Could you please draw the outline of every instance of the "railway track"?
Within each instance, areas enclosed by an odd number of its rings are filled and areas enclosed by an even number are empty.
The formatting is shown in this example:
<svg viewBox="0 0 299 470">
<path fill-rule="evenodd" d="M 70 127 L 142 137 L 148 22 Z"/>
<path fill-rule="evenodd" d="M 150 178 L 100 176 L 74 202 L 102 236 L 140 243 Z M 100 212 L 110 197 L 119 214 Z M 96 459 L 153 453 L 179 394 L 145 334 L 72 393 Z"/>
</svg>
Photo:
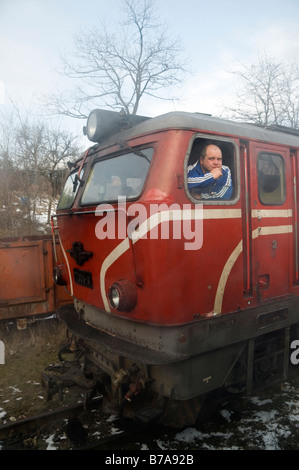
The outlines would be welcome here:
<svg viewBox="0 0 299 470">
<path fill-rule="evenodd" d="M 95 398 L 90 403 L 87 411 L 85 403 L 79 403 L 69 406 L 63 406 L 54 410 L 45 412 L 32 416 L 20 419 L 4 424 L 0 426 L 0 448 L 5 449 L 10 449 L 14 446 L 18 448 L 26 448 L 26 443 L 33 439 L 32 437 L 38 433 L 49 431 L 56 426 L 62 425 L 67 422 L 71 423 L 72 421 L 77 419 L 80 414 L 85 411 L 91 412 L 93 410 L 99 407 L 102 401 L 102 398 Z"/>
<path fill-rule="evenodd" d="M 58 437 L 57 442 L 52 442 L 53 446 L 59 451 L 61 446 L 63 450 L 103 450 L 118 449 L 124 446 L 125 448 L 130 440 L 146 438 L 148 433 L 152 432 L 152 426 L 143 424 L 136 424 L 128 426 L 116 420 L 113 426 L 115 433 L 109 435 L 109 430 L 102 429 L 101 422 L 93 423 L 92 412 L 97 409 L 100 413 L 100 406 L 103 398 L 94 398 L 90 403 L 87 410 L 85 404 L 81 403 L 71 406 L 64 406 L 53 411 L 49 411 L 25 418 L 10 422 L 0 426 L 0 449 L 5 450 L 40 450 L 44 443 L 51 441 L 50 436 L 54 433 L 58 436 L 64 434 L 65 438 Z M 83 415 L 83 422 L 87 420 L 89 424 L 82 424 L 81 419 Z M 102 437 L 96 437 L 96 428 Z M 103 424 L 107 420 L 102 417 Z M 66 441 L 62 443 L 63 438 Z"/>
<path fill-rule="evenodd" d="M 1 366 L 0 397 L 0 412 L 7 412 L 6 421 L 0 419 L 0 450 L 28 449 L 36 450 L 52 447 L 50 436 L 54 436 L 52 448 L 61 449 L 103 449 L 124 444 L 126 439 L 141 437 L 140 433 L 145 431 L 145 425 L 123 428 L 123 423 L 118 422 L 115 415 L 103 410 L 104 406 L 101 406 L 102 398 L 91 398 L 78 387 L 65 388 L 65 393 L 60 396 L 60 388 L 52 398 L 52 390 L 46 380 L 40 388 L 40 377 L 45 378 L 44 364 L 49 356 L 49 364 L 53 361 L 52 355 L 58 347 L 54 341 L 49 350 L 40 346 L 44 344 L 44 339 L 60 337 L 60 329 L 58 324 L 51 320 L 46 323 L 42 322 L 30 325 L 26 330 L 14 331 L 7 333 L 4 329 L 1 338 L 5 339 L 7 351 L 14 350 L 7 363 Z M 73 436 L 77 418 L 77 423 L 82 421 L 86 434 L 81 440 Z M 60 380 L 60 374 L 56 371 L 55 362 L 48 372 L 52 377 L 57 372 Z M 29 348 L 30 340 L 33 336 L 35 344 Z M 44 395 L 44 402 L 39 404 L 40 395 Z M 45 441 L 50 440 L 49 446 Z M 66 365 L 61 362 L 57 365 Z M 100 431 L 100 438 L 97 437 Z"/>
</svg>

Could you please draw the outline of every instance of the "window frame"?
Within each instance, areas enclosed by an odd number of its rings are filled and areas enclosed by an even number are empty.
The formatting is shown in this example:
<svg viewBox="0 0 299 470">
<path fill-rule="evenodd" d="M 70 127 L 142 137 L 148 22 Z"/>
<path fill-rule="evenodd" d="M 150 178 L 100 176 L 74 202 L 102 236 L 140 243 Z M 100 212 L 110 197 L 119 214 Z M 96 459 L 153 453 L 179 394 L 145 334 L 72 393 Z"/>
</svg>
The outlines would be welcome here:
<svg viewBox="0 0 299 470">
<path fill-rule="evenodd" d="M 239 147 L 235 140 L 232 138 L 211 134 L 199 133 L 195 133 L 192 137 L 189 142 L 184 162 L 184 177 L 185 191 L 187 196 L 192 202 L 196 204 L 213 205 L 232 205 L 236 204 L 240 197 L 240 154 Z M 202 139 L 206 141 L 219 141 L 219 143 L 224 142 L 232 145 L 234 150 L 234 155 L 232 155 L 234 168 L 230 168 L 232 175 L 232 179 L 234 187 L 234 190 L 232 199 L 222 200 L 224 199 L 197 199 L 192 196 L 188 187 L 188 177 L 187 173 L 188 171 L 189 161 L 194 142 L 194 141 L 198 139 Z M 224 165 L 227 164 L 223 161 Z"/>
<path fill-rule="evenodd" d="M 61 210 L 68 210 L 72 208 L 76 199 L 77 198 L 80 187 L 82 185 L 78 179 L 77 181 L 77 185 L 76 190 L 73 192 L 74 196 L 73 194 L 72 202 L 68 205 L 67 206 L 59 207 L 60 202 L 61 202 L 64 190 L 66 186 L 68 180 L 73 176 L 74 176 L 73 185 L 74 183 L 75 178 L 79 171 L 79 167 L 69 173 L 66 179 L 61 193 L 57 204 L 56 210 L 60 211 Z M 84 174 L 86 170 L 86 166 L 85 164 L 82 168 L 80 178 L 81 182 L 83 180 Z"/>
<path fill-rule="evenodd" d="M 126 155 L 133 154 L 134 156 L 134 150 L 143 152 L 144 150 L 151 149 L 152 151 L 151 159 L 144 179 L 142 188 L 139 194 L 133 198 L 127 198 L 126 201 L 129 202 L 133 202 L 139 199 L 143 193 L 152 163 L 154 158 L 155 152 L 155 147 L 151 142 L 150 144 L 136 147 L 132 147 L 132 150 L 128 149 L 125 151 L 119 152 L 115 152 L 107 155 L 103 155 L 95 158 L 91 163 L 88 169 L 88 174 L 85 181 L 80 195 L 79 202 L 79 207 L 86 207 L 98 205 L 103 204 L 115 204 L 118 202 L 118 198 L 123 196 L 119 194 L 116 199 L 105 199 L 101 201 L 95 202 L 91 202 L 87 203 L 82 201 L 88 183 L 88 179 L 96 164 L 109 160 L 121 157 Z M 144 158 L 139 156 L 138 158 Z"/>
<path fill-rule="evenodd" d="M 281 154 L 277 152 L 272 152 L 268 150 L 262 150 L 258 153 L 256 161 L 257 181 L 257 191 L 259 202 L 264 206 L 280 206 L 285 204 L 287 195 L 286 178 L 286 164 L 285 159 L 282 154 Z M 280 177 L 280 187 L 281 185 L 284 192 L 281 202 L 264 202 L 261 197 L 261 191 L 259 172 L 259 164 L 261 156 L 262 155 L 266 155 L 278 157 L 281 159 L 282 163 L 283 174 L 279 173 Z"/>
</svg>

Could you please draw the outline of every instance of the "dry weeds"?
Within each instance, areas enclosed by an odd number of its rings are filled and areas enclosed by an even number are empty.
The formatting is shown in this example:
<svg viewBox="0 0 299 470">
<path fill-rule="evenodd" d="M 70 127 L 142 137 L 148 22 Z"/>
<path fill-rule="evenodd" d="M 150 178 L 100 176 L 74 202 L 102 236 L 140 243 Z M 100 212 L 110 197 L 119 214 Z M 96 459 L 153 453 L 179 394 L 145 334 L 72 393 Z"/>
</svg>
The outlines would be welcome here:
<svg viewBox="0 0 299 470">
<path fill-rule="evenodd" d="M 66 338 L 65 328 L 55 319 L 40 321 L 28 325 L 26 329 L 18 331 L 15 325 L 4 326 L 6 325 L 0 325 L 0 339 L 4 342 L 5 348 L 5 364 L 0 364 L 0 424 L 17 419 L 25 417 L 51 409 L 54 405 L 54 401 L 47 402 L 41 384 L 41 373 L 48 364 L 57 362 L 57 353 L 59 345 L 64 342 Z"/>
</svg>

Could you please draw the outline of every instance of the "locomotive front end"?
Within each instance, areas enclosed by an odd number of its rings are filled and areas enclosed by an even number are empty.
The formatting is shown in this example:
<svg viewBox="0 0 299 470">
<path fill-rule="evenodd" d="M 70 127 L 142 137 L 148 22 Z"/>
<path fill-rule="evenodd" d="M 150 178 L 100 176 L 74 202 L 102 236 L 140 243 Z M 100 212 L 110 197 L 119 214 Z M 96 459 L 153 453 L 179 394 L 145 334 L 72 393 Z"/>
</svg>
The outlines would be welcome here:
<svg viewBox="0 0 299 470">
<path fill-rule="evenodd" d="M 64 263 L 55 267 L 53 278 L 59 284 L 64 285 L 74 299 L 74 303 L 60 308 L 57 316 L 67 324 L 73 350 L 78 350 L 84 359 L 85 376 L 91 377 L 119 408 L 120 412 L 151 419 L 161 414 L 165 407 L 165 400 L 172 396 L 177 387 L 177 396 L 186 394 L 186 383 L 180 388 L 180 372 L 174 373 L 174 365 L 188 357 L 188 348 L 182 310 L 178 304 L 178 291 L 171 300 L 167 294 L 171 277 L 178 276 L 174 270 L 186 240 L 177 240 L 174 248 L 169 247 L 167 236 L 162 241 L 159 232 L 163 223 L 163 213 L 174 200 L 172 185 L 167 177 L 161 179 L 161 172 L 173 174 L 176 170 L 177 159 L 171 156 L 161 161 L 158 157 L 166 151 L 174 155 L 185 141 L 181 134 L 174 132 L 162 133 L 143 131 L 145 118 L 135 116 L 135 123 L 125 121 L 123 116 L 108 112 L 108 123 L 103 131 L 99 124 L 103 117 L 102 113 L 93 112 L 89 118 L 85 132 L 92 140 L 100 140 L 84 154 L 71 171 L 61 195 L 53 225 L 54 233 L 59 240 L 64 256 Z M 175 207 L 170 214 L 171 218 L 182 212 Z M 132 404 L 135 411 L 129 411 Z M 174 267 L 169 272 L 169 265 Z"/>
</svg>

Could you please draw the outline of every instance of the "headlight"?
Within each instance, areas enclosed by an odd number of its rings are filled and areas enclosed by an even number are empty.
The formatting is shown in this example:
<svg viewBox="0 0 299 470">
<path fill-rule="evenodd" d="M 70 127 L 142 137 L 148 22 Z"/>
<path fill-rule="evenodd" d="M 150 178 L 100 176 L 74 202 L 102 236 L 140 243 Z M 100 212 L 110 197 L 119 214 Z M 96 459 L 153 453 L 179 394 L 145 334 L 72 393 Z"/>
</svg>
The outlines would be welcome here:
<svg viewBox="0 0 299 470">
<path fill-rule="evenodd" d="M 120 131 L 122 121 L 119 112 L 104 110 L 95 109 L 90 113 L 88 118 L 86 127 L 85 132 L 89 140 L 93 142 L 100 142 L 103 138 Z"/>
<path fill-rule="evenodd" d="M 110 287 L 108 295 L 109 300 L 111 307 L 119 311 L 125 311 L 127 312 L 131 310 L 136 306 L 137 300 L 137 293 L 136 288 L 134 284 L 127 280 L 121 280 L 116 282 Z"/>
<path fill-rule="evenodd" d="M 117 309 L 119 307 L 120 303 L 120 293 L 118 289 L 115 286 L 111 288 L 110 293 L 110 302 L 112 307 Z"/>
<path fill-rule="evenodd" d="M 118 112 L 114 111 L 107 110 L 93 109 L 89 115 L 86 126 L 83 127 L 83 134 L 87 135 L 88 139 L 94 142 L 99 142 L 105 138 L 110 136 L 122 130 L 135 125 L 149 118 L 147 117 L 127 114 L 123 111 Z"/>
<path fill-rule="evenodd" d="M 97 129 L 97 124 L 98 124 L 96 115 L 95 113 L 91 113 L 89 116 L 87 126 L 87 133 L 88 137 L 92 142 L 95 138 Z"/>
</svg>

